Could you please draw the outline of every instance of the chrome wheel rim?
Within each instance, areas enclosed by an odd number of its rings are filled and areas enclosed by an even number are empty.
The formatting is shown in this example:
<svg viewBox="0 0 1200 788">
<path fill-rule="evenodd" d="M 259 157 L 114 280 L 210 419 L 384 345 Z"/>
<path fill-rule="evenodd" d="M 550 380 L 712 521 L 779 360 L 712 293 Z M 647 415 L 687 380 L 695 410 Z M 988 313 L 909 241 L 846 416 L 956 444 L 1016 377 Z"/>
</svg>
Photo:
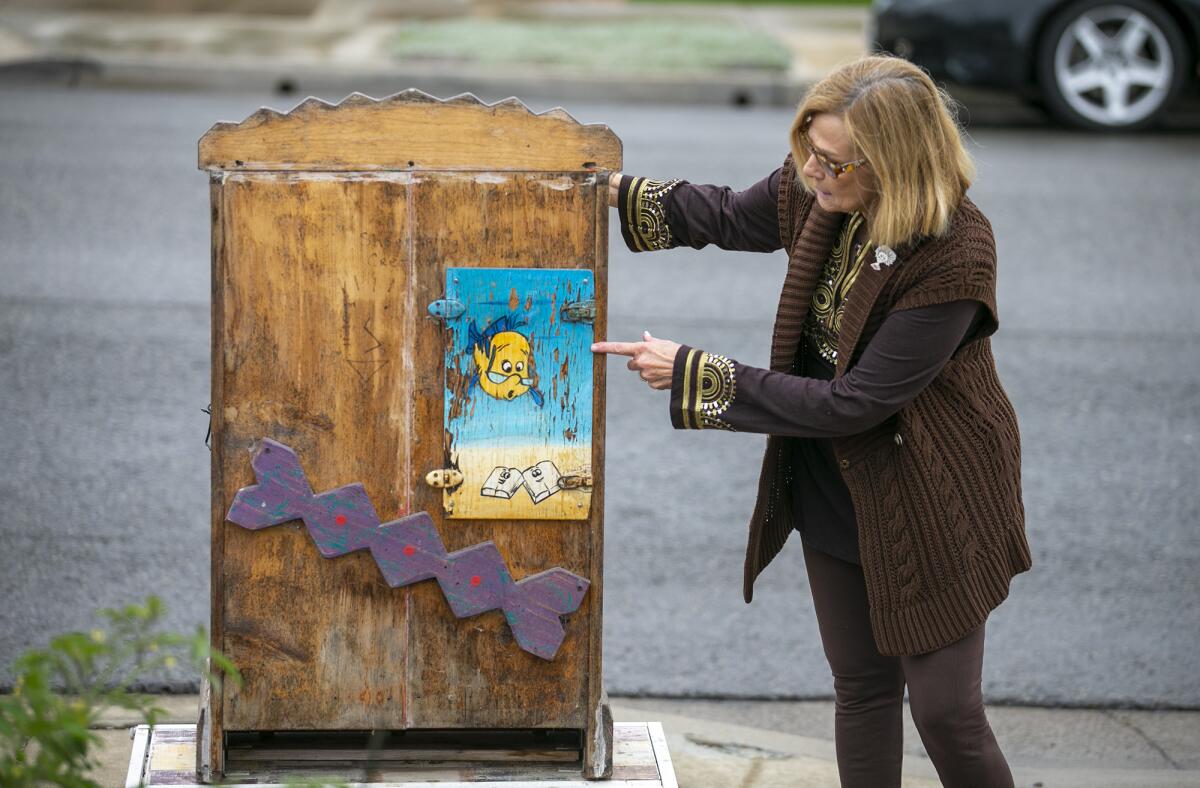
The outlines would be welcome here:
<svg viewBox="0 0 1200 788">
<path fill-rule="evenodd" d="M 1145 119 L 1161 107 L 1171 87 L 1174 65 L 1173 54 L 1163 31 L 1153 20 L 1136 10 L 1125 6 L 1111 5 L 1089 10 L 1072 22 L 1060 37 L 1055 50 L 1054 72 L 1060 94 L 1071 108 L 1088 120 L 1108 126 L 1130 125 Z"/>
</svg>

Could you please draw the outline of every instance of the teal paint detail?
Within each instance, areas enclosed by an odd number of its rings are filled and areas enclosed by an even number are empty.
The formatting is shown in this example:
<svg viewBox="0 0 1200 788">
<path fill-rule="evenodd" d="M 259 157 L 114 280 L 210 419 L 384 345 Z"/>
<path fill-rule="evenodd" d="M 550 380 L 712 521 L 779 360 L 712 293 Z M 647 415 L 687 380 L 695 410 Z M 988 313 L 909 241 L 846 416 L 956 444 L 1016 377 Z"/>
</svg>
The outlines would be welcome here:
<svg viewBox="0 0 1200 788">
<path fill-rule="evenodd" d="M 462 302 L 452 299 L 439 299 L 428 304 L 428 313 L 433 316 L 444 319 L 456 319 L 461 316 L 465 311 L 465 306 Z"/>
<path fill-rule="evenodd" d="M 572 603 L 573 599 L 572 595 L 560 588 L 555 587 L 551 590 L 561 603 L 561 609 L 568 609 L 572 608 Z"/>
</svg>

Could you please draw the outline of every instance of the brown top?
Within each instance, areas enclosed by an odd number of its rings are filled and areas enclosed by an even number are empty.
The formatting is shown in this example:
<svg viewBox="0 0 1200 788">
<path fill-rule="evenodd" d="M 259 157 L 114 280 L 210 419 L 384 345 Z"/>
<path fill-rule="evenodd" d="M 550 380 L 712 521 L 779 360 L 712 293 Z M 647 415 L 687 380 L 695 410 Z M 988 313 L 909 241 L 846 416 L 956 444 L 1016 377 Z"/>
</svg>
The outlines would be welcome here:
<svg viewBox="0 0 1200 788">
<path fill-rule="evenodd" d="M 853 563 L 859 563 L 857 523 L 850 495 L 838 469 L 830 437 L 857 433 L 890 417 L 918 394 L 983 321 L 987 308 L 977 301 L 965 300 L 901 311 L 889 316 L 859 362 L 844 377 L 834 381 L 838 328 L 848 294 L 865 255 L 851 256 L 848 240 L 863 217 L 855 214 L 845 216 L 843 240 L 830 252 L 813 298 L 801 343 L 812 352 L 797 353 L 797 363 L 787 376 L 734 363 L 737 388 L 723 414 L 702 414 L 696 409 L 701 401 L 700 371 L 708 369 L 720 376 L 722 366 L 700 360 L 717 358 L 710 354 L 695 357 L 696 364 L 686 364 L 683 350 L 677 355 L 670 405 L 671 421 L 677 429 L 704 426 L 793 437 L 788 443 L 794 527 L 808 546 Z M 627 244 L 634 250 L 685 245 L 700 248 L 711 243 L 730 250 L 771 251 L 781 248 L 776 194 L 782 167 L 744 191 L 678 180 L 662 181 L 623 176 L 618 203 L 620 223 Z M 628 219 L 639 215 L 646 221 L 640 228 Z"/>
<path fill-rule="evenodd" d="M 920 239 L 895 249 L 892 261 L 862 268 L 841 320 L 833 385 L 859 363 L 887 318 L 901 311 L 967 299 L 986 306 L 981 324 L 914 399 L 884 420 L 855 433 L 831 437 L 838 468 L 849 491 L 858 520 L 861 556 L 876 643 L 882 655 L 922 654 L 953 642 L 976 628 L 1007 595 L 1011 577 L 1032 567 L 1020 488 L 1020 441 L 1015 413 L 998 379 L 989 338 L 998 326 L 995 304 L 995 247 L 990 225 L 969 198 L 964 197 L 944 236 Z M 781 241 L 790 258 L 773 332 L 770 372 L 785 378 L 792 369 L 815 288 L 845 216 L 824 211 L 796 179 L 794 163 L 789 155 L 779 175 L 777 203 Z M 768 440 L 747 550 L 744 595 L 750 601 L 754 580 L 783 546 L 794 522 L 787 438 L 773 435 Z M 735 363 L 718 357 L 696 374 L 702 388 L 694 413 L 712 418 L 731 387 L 739 386 Z M 640 223 L 634 227 L 644 243 L 658 227 Z M 714 417 L 722 421 L 728 406 Z"/>
</svg>

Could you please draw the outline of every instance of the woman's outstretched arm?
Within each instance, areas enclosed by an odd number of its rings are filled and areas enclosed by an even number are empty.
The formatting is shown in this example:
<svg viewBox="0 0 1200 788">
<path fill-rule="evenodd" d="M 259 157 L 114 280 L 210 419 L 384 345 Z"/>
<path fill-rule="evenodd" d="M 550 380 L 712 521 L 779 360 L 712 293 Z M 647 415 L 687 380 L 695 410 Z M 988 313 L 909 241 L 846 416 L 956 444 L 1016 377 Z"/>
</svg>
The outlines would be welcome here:
<svg viewBox="0 0 1200 788">
<path fill-rule="evenodd" d="M 654 388 L 671 388 L 670 417 L 676 429 L 718 428 L 795 437 L 830 438 L 858 434 L 884 421 L 913 399 L 933 380 L 958 347 L 974 338 L 988 311 L 977 301 L 966 299 L 895 312 L 886 318 L 852 369 L 836 380 L 821 380 L 747 366 L 725 357 L 650 336 L 638 343 L 596 343 L 593 350 L 631 356 L 628 365 Z"/>
<path fill-rule="evenodd" d="M 963 300 L 894 312 L 886 318 L 856 364 L 841 377 L 834 380 L 820 380 L 751 367 L 684 346 L 675 358 L 671 403 L 671 421 L 676 428 L 722 427 L 735 430 L 798 437 L 831 438 L 858 434 L 886 420 L 911 401 L 935 378 L 956 350 L 973 334 L 976 321 L 983 318 L 987 308 L 973 300 Z"/>
<path fill-rule="evenodd" d="M 618 210 L 618 220 L 624 241 L 631 251 L 640 252 L 687 246 L 698 249 L 711 243 L 726 250 L 768 252 L 783 248 L 779 230 L 777 200 L 781 167 L 741 192 L 726 186 L 694 184 L 678 179 L 662 180 L 612 173 L 609 182 L 609 203 Z"/>
</svg>

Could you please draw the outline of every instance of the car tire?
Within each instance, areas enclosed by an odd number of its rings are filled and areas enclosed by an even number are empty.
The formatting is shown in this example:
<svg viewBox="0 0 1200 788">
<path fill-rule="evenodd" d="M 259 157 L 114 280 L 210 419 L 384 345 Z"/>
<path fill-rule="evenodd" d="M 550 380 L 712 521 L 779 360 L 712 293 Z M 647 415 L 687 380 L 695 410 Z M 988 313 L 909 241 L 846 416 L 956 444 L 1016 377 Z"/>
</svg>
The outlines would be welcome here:
<svg viewBox="0 0 1200 788">
<path fill-rule="evenodd" d="M 1075 127 L 1113 131 L 1131 131 L 1145 128 L 1159 122 L 1185 82 L 1193 59 L 1177 22 L 1158 5 L 1147 0 L 1081 0 L 1064 7 L 1050 19 L 1038 44 L 1038 80 L 1048 110 L 1060 120 Z"/>
</svg>

